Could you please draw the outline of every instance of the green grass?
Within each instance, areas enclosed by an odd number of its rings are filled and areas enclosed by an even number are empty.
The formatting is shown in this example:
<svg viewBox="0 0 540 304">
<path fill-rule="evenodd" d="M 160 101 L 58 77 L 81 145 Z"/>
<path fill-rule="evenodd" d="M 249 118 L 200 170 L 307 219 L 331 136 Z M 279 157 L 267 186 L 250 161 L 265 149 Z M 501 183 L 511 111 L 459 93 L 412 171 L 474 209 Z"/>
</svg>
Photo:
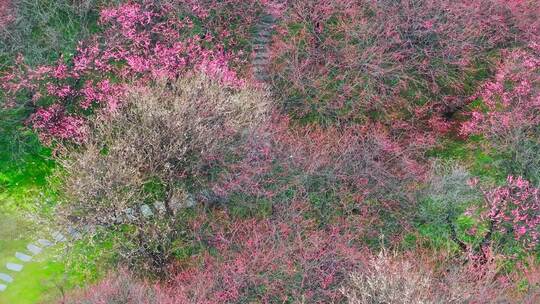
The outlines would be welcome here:
<svg viewBox="0 0 540 304">
<path fill-rule="evenodd" d="M 501 171 L 497 164 L 500 160 L 494 151 L 489 151 L 486 147 L 485 149 L 486 143 L 482 137 L 471 137 L 467 140 L 464 140 L 452 138 L 444 138 L 440 146 L 427 152 L 426 157 L 434 159 L 440 159 L 446 161 L 454 161 L 463 165 L 469 169 L 472 175 L 476 176 L 495 183 L 505 182 L 506 177 L 505 173 Z"/>
<path fill-rule="evenodd" d="M 54 194 L 48 186 L 47 178 L 55 168 L 54 162 L 51 158 L 51 149 L 41 145 L 36 135 L 23 124 L 24 119 L 28 114 L 28 109 L 20 109 L 0 110 L 0 212 L 8 213 L 26 211 L 39 212 L 51 207 Z"/>
<path fill-rule="evenodd" d="M 0 293 L 0 304 L 26 304 L 37 303 L 39 300 L 54 294 L 54 286 L 52 282 L 57 281 L 63 272 L 63 265 L 51 258 L 51 251 L 45 251 L 29 263 L 22 263 L 15 258 L 15 254 L 17 251 L 29 254 L 26 249 L 26 245 L 36 238 L 36 226 L 31 222 L 12 210 L 10 213 L 0 213 L 0 272 L 5 272 L 10 274 L 14 278 L 14 282 L 8 285 L 6 291 Z M 25 265 L 23 270 L 17 273 L 9 271 L 5 268 L 6 262 L 13 262 Z"/>
<path fill-rule="evenodd" d="M 51 300 L 59 297 L 61 289 L 57 286 L 65 286 L 64 264 L 54 258 L 53 253 L 42 253 L 29 263 L 24 263 L 24 267 L 22 271 L 18 273 L 9 272 L 14 277 L 14 282 L 10 283 L 5 291 L 0 294 L 0 304 L 9 304 L 13 303 L 22 304 L 32 304 L 47 300 Z M 13 256 L 5 260 L 12 262 L 17 262 Z M 19 250 L 23 249 L 25 244 L 19 244 Z"/>
<path fill-rule="evenodd" d="M 9 284 L 5 292 L 0 293 L 0 304 L 28 304 L 59 297 L 60 290 L 56 285 L 60 284 L 69 289 L 70 284 L 64 284 L 65 263 L 57 258 L 57 252 L 49 249 L 45 250 L 29 263 L 25 263 L 22 271 L 18 273 L 8 271 L 5 267 L 6 262 L 18 262 L 14 256 L 17 251 L 27 253 L 26 245 L 40 237 L 45 233 L 43 229 L 39 229 L 31 218 L 45 216 L 50 213 L 55 203 L 55 192 L 48 180 L 48 178 L 56 168 L 51 156 L 51 149 L 40 144 L 36 135 L 24 125 L 23 121 L 30 110 L 23 108 L 0 110 L 0 272 L 6 272 L 13 276 L 14 282 Z"/>
<path fill-rule="evenodd" d="M 108 3 L 114 1 L 83 1 L 86 5 L 74 1 L 64 0 L 41 0 L 39 1 L 15 1 L 16 7 L 17 20 L 8 26 L 4 31 L 0 32 L 0 68 L 12 64 L 16 54 L 21 53 L 25 56 L 25 60 L 29 65 L 48 64 L 54 62 L 63 54 L 68 55 L 73 53 L 78 41 L 100 30 L 97 24 L 99 16 L 97 9 L 102 3 Z"/>
</svg>

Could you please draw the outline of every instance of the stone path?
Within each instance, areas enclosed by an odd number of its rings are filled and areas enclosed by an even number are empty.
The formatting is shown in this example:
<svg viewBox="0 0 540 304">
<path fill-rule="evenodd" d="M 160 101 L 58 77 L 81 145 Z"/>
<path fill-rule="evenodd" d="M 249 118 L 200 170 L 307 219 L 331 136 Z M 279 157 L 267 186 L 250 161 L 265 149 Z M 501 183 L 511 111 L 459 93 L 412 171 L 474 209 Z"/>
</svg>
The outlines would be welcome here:
<svg viewBox="0 0 540 304">
<path fill-rule="evenodd" d="M 27 263 L 33 260 L 34 257 L 41 253 L 43 248 L 30 243 L 27 246 L 27 252 L 16 252 L 15 256 L 18 261 L 17 263 L 9 262 L 5 264 L 5 269 L 7 269 L 8 273 L 5 273 L 0 270 L 0 293 L 6 290 L 10 284 L 14 282 L 14 276 L 16 276 L 16 273 L 21 272 L 24 268 L 24 263 Z M 38 243 L 44 247 L 48 247 L 54 245 L 51 241 L 44 239 L 39 239 Z"/>
<path fill-rule="evenodd" d="M 0 267 L 0 292 L 5 291 L 9 285 L 14 283 L 16 277 L 16 273 L 23 271 L 25 263 L 31 262 L 33 259 L 41 254 L 45 248 L 50 247 L 57 244 L 80 239 L 89 228 L 80 231 L 72 227 L 68 227 L 65 232 L 55 231 L 50 234 L 50 239 L 46 238 L 41 238 L 33 243 L 28 243 L 24 252 L 17 251 L 14 255 L 18 261 L 17 263 L 9 262 L 4 265 L 7 270 L 5 273 Z M 155 213 L 162 215 L 166 212 L 165 204 L 161 202 L 154 203 L 153 208 L 148 205 L 144 204 L 140 206 L 139 211 L 128 207 L 119 218 L 112 218 L 113 222 L 118 223 L 124 223 L 134 221 L 141 218 L 148 219 L 154 216 Z"/>
<path fill-rule="evenodd" d="M 269 80 L 268 68 L 270 63 L 270 53 L 269 46 L 271 42 L 272 31 L 277 19 L 274 13 L 270 12 L 261 18 L 255 27 L 257 32 L 253 38 L 253 52 L 252 59 L 253 75 L 256 81 L 265 82 Z"/>
</svg>

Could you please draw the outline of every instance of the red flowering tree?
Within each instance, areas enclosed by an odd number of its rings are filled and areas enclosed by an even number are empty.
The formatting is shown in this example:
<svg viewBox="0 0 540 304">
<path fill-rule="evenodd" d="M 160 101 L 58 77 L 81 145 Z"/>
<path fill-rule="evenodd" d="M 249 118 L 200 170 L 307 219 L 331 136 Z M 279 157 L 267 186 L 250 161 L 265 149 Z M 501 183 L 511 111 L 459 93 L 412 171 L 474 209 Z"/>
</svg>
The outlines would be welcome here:
<svg viewBox="0 0 540 304">
<path fill-rule="evenodd" d="M 489 210 L 487 217 L 492 226 L 492 231 L 502 233 L 503 237 L 510 237 L 524 246 L 525 249 L 530 250 L 537 248 L 540 238 L 540 189 L 532 186 L 530 182 L 520 177 L 509 176 L 505 185 L 486 192 L 486 199 L 489 205 Z"/>
<path fill-rule="evenodd" d="M 540 160 L 538 156 L 540 148 L 540 45 L 532 41 L 528 48 L 510 50 L 505 52 L 494 79 L 487 82 L 470 98 L 470 106 L 469 119 L 462 124 L 460 131 L 462 135 L 482 135 L 486 140 L 489 154 L 493 155 L 502 160 L 498 164 L 505 175 L 523 176 L 537 186 L 540 181 Z"/>
<path fill-rule="evenodd" d="M 172 2 L 160 5 L 148 1 L 134 2 L 130 1 L 120 5 L 101 9 L 99 22 L 103 30 L 86 41 L 80 42 L 74 55 L 66 54 L 56 64 L 31 68 L 19 57 L 16 69 L 1 77 L 1 86 L 11 97 L 23 95 L 38 108 L 29 121 L 44 142 L 49 143 L 54 139 L 72 139 L 79 142 L 84 138 L 85 129 L 84 116 L 96 108 L 111 112 L 115 112 L 125 91 L 124 84 L 128 82 L 145 83 L 161 79 L 173 79 L 196 70 L 201 71 L 227 85 L 239 86 L 244 83 L 230 67 L 242 64 L 244 51 L 238 41 L 244 37 L 260 6 L 258 1 L 228 1 L 224 3 L 213 2 L 205 7 L 198 1 L 183 3 Z M 242 21 L 245 26 L 235 32 L 236 36 L 226 29 L 228 22 L 247 12 L 252 12 L 254 16 Z M 224 49 L 238 49 L 237 55 Z M 216 11 L 217 16 L 210 16 L 210 12 Z M 214 26 L 211 31 L 205 24 Z"/>
<path fill-rule="evenodd" d="M 506 1 L 491 0 L 473 1 L 448 1 L 434 0 L 412 1 L 367 1 L 335 0 L 315 1 L 295 1 L 284 15 L 284 22 L 278 27 L 273 50 L 273 78 L 283 96 L 283 106 L 288 112 L 301 119 L 326 123 L 338 121 L 357 121 L 371 117 L 396 112 L 414 113 L 415 109 L 427 107 L 434 119 L 445 114 L 449 115 L 459 107 L 466 90 L 465 75 L 477 69 L 476 63 L 485 60 L 488 51 L 502 47 L 515 40 L 514 18 Z"/>
</svg>

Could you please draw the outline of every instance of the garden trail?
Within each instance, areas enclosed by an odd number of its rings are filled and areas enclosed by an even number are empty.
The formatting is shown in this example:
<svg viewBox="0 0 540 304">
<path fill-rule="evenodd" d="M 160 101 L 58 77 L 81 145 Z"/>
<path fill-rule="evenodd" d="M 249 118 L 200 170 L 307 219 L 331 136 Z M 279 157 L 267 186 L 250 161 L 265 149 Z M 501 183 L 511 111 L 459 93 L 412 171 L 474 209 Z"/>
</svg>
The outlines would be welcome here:
<svg viewBox="0 0 540 304">
<path fill-rule="evenodd" d="M 269 80 L 268 69 L 270 61 L 269 57 L 270 53 L 269 49 L 269 45 L 271 41 L 271 34 L 272 28 L 276 21 L 276 17 L 271 14 L 267 14 L 262 18 L 256 26 L 257 33 L 253 39 L 253 54 L 252 59 L 253 73 L 254 79 L 261 82 L 265 82 Z"/>
<path fill-rule="evenodd" d="M 56 230 L 51 233 L 47 233 L 43 230 L 43 235 L 49 235 L 46 237 L 40 238 L 33 242 L 28 243 L 25 249 L 14 253 L 17 262 L 7 262 L 0 270 L 0 292 L 4 292 L 10 284 L 15 284 L 16 274 L 23 271 L 25 264 L 30 262 L 39 256 L 46 248 L 69 241 L 75 241 L 81 238 L 84 233 L 88 233 L 93 227 L 88 226 L 79 230 L 74 227 L 69 227 L 64 231 Z M 141 205 L 138 211 L 131 208 L 126 209 L 121 215 L 109 219 L 110 223 L 126 223 L 135 221 L 139 219 L 148 219 L 157 214 L 161 215 L 165 213 L 165 204 L 161 202 L 154 203 L 153 208 L 146 204 Z"/>
<path fill-rule="evenodd" d="M 266 82 L 270 80 L 269 73 L 268 73 L 270 62 L 270 46 L 273 28 L 282 12 L 285 7 L 285 3 L 281 2 L 273 2 L 267 5 L 267 10 L 266 14 L 262 16 L 256 26 L 255 25 L 256 32 L 252 40 L 252 47 L 253 51 L 251 60 L 252 66 L 253 76 L 256 81 L 262 82 Z"/>
</svg>

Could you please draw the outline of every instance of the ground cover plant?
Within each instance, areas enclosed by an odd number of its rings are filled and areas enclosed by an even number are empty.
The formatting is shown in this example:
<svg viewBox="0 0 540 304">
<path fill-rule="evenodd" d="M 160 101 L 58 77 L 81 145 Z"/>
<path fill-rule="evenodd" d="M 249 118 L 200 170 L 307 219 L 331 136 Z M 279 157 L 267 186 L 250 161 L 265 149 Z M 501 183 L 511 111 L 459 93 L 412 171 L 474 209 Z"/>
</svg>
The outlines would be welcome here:
<svg viewBox="0 0 540 304">
<path fill-rule="evenodd" d="M 259 0 L 173 0 L 63 1 L 0 1 L 0 246 L 0 263 L 20 262 L 24 270 L 8 272 L 14 282 L 0 281 L 0 302 L 45 303 L 536 303 L 539 299 L 540 177 L 539 173 L 540 5 L 538 1 L 353 0 L 297 1 Z M 13 254 L 49 229 L 60 230 L 67 238 L 54 235 L 55 245 L 31 261 L 17 260 Z"/>
</svg>

